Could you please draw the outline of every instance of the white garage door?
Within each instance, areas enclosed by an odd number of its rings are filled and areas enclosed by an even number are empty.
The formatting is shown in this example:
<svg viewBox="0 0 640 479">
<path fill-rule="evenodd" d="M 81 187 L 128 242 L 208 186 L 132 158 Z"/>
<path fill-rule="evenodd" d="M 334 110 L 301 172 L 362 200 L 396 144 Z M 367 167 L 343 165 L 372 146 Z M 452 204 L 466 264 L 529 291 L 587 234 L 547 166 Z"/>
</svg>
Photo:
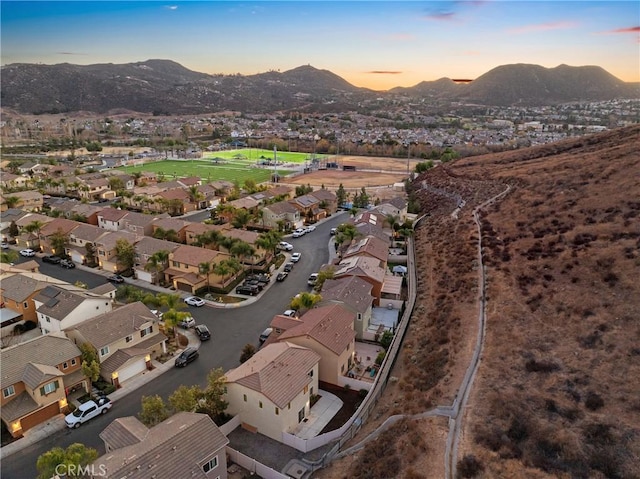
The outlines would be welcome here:
<svg viewBox="0 0 640 479">
<path fill-rule="evenodd" d="M 121 383 L 134 376 L 140 373 L 146 369 L 146 364 L 143 356 L 141 358 L 133 360 L 131 361 L 133 362 L 125 366 L 118 371 L 118 378 L 120 383 Z"/>
</svg>

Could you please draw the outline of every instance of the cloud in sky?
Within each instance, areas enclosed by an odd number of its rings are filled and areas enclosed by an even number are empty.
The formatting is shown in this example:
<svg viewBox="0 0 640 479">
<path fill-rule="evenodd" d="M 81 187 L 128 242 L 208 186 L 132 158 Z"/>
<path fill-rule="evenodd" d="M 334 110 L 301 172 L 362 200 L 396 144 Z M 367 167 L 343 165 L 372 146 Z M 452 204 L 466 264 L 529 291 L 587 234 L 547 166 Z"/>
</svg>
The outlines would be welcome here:
<svg viewBox="0 0 640 479">
<path fill-rule="evenodd" d="M 534 32 L 544 31 L 559 30 L 565 30 L 574 28 L 578 26 L 576 22 L 566 21 L 561 21 L 559 22 L 551 22 L 536 24 L 526 25 L 509 29 L 507 31 L 508 33 L 513 34 L 524 34 Z"/>
<path fill-rule="evenodd" d="M 177 10 L 178 8 L 178 6 L 176 5 L 169 5 L 164 7 L 167 9 L 170 10 Z"/>
<path fill-rule="evenodd" d="M 469 7 L 480 7 L 488 2 L 485 0 L 471 0 L 469 1 L 444 1 L 434 2 L 425 8 L 425 14 L 423 18 L 430 20 L 443 21 L 450 21 L 455 20 L 458 15 L 460 14 L 462 9 Z"/>
<path fill-rule="evenodd" d="M 59 55 L 64 55 L 81 56 L 85 56 L 88 54 L 84 53 L 76 52 L 58 51 L 60 52 L 55 52 Z"/>
<path fill-rule="evenodd" d="M 619 34 L 636 33 L 640 34 L 640 26 L 636 26 L 632 27 L 629 27 L 616 29 L 603 32 L 601 33 L 608 34 Z"/>
<path fill-rule="evenodd" d="M 370 74 L 383 75 L 396 75 L 404 73 L 401 71 L 393 71 L 379 70 L 375 70 L 373 71 L 369 71 L 364 73 Z"/>
</svg>

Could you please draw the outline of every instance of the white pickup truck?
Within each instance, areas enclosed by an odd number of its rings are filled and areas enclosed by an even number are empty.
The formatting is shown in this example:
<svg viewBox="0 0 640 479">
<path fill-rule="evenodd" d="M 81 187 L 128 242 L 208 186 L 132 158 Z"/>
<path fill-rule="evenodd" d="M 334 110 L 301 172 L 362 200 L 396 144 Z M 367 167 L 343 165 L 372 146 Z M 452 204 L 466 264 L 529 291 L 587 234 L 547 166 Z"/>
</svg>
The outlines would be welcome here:
<svg viewBox="0 0 640 479">
<path fill-rule="evenodd" d="M 82 404 L 72 413 L 68 414 L 65 418 L 66 425 L 70 428 L 78 428 L 82 424 L 95 417 L 105 413 L 113 406 L 109 398 L 105 396 L 104 397 L 100 397 L 95 400 L 90 400 Z"/>
</svg>

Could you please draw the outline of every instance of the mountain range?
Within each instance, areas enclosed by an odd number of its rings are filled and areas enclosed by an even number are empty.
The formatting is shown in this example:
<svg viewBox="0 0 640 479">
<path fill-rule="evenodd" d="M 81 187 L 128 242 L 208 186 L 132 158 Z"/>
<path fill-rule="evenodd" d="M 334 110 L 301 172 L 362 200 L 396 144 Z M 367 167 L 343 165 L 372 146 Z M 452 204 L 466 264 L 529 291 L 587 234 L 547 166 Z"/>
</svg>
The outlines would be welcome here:
<svg viewBox="0 0 640 479">
<path fill-rule="evenodd" d="M 334 73 L 307 65 L 283 72 L 271 71 L 253 75 L 206 74 L 190 70 L 171 60 L 148 60 L 143 63 L 76 65 L 66 63 L 53 65 L 33 64 L 10 64 L 2 67 L 0 93 L 3 108 L 9 108 L 21 113 L 41 114 L 80 111 L 103 113 L 119 109 L 156 114 L 191 114 L 231 110 L 254 113 L 294 110 L 304 112 L 358 111 L 362 104 L 380 97 L 405 97 L 412 101 L 469 103 L 498 106 L 537 106 L 580 101 L 598 101 L 622 98 L 640 98 L 640 84 L 623 82 L 598 66 L 573 67 L 562 65 L 551 69 L 536 65 L 520 64 L 498 66 L 469 83 L 461 84 L 447 78 L 421 83 L 409 88 L 400 87 L 381 92 L 355 86 Z"/>
</svg>

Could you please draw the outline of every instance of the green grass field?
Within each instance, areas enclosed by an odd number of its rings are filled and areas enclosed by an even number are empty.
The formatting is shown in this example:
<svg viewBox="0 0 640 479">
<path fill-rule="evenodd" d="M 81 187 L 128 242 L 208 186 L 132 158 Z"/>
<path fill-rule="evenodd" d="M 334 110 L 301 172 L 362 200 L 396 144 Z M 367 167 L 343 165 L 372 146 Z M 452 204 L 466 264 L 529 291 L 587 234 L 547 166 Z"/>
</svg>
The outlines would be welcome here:
<svg viewBox="0 0 640 479">
<path fill-rule="evenodd" d="M 166 180 L 194 176 L 199 177 L 207 181 L 213 181 L 220 180 L 233 181 L 237 180 L 242 185 L 246 179 L 250 179 L 258 183 L 270 181 L 273 168 L 257 168 L 252 166 L 256 164 L 259 154 L 254 160 L 229 158 L 216 163 L 212 158 L 216 156 L 221 159 L 220 155 L 211 155 L 210 158 L 194 160 L 165 160 L 142 164 L 144 165 L 122 167 L 117 169 L 130 173 L 134 172 L 149 171 L 164 175 Z M 277 172 L 282 176 L 289 174 L 290 170 L 277 169 Z M 254 153 L 260 150 L 253 150 Z"/>
<path fill-rule="evenodd" d="M 263 157 L 269 160 L 273 160 L 274 154 L 273 150 L 261 149 L 255 149 L 243 148 L 239 149 L 214 152 L 208 152 L 204 154 L 204 158 L 222 158 L 227 160 L 231 160 L 239 158 L 245 158 L 251 162 L 256 162 Z M 312 155 L 308 153 L 290 152 L 285 152 L 277 151 L 277 159 L 279 162 L 290 163 L 303 163 L 307 160 L 310 160 Z M 316 158 L 321 159 L 321 155 L 316 155 Z"/>
</svg>

